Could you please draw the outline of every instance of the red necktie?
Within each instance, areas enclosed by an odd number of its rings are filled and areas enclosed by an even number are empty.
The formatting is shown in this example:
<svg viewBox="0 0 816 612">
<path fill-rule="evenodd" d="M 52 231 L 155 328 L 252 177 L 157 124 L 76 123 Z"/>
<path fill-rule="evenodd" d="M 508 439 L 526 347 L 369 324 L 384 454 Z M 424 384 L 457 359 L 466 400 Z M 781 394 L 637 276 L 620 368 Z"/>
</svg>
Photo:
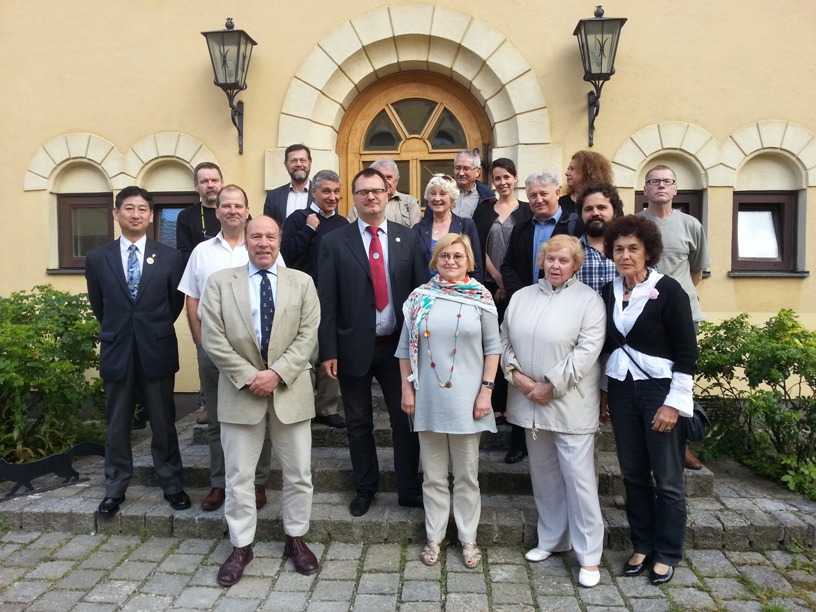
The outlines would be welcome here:
<svg viewBox="0 0 816 612">
<path fill-rule="evenodd" d="M 379 227 L 369 225 L 366 229 L 372 236 L 369 248 L 369 260 L 376 307 L 377 311 L 382 311 L 388 304 L 388 292 L 385 271 L 384 257 L 378 231 Z"/>
</svg>

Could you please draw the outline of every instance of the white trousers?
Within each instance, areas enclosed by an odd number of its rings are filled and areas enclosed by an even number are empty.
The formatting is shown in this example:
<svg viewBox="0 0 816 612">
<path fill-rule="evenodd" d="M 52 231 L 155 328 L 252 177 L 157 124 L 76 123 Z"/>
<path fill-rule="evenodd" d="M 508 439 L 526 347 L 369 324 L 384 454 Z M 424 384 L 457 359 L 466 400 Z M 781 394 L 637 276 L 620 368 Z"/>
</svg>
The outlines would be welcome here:
<svg viewBox="0 0 816 612">
<path fill-rule="evenodd" d="M 449 468 L 454 474 L 453 501 L 453 512 L 460 543 L 475 543 L 481 510 L 481 501 L 478 474 L 480 433 L 470 434 L 446 434 L 431 432 L 418 432 L 423 478 L 423 500 L 425 512 L 426 538 L 429 542 L 440 543 L 445 537 L 450 514 L 451 498 L 449 483 Z"/>
<path fill-rule="evenodd" d="M 602 553 L 604 529 L 598 494 L 598 487 L 594 459 L 595 434 L 567 434 L 538 430 L 533 440 L 532 430 L 527 429 L 526 438 L 531 478 L 538 516 L 538 548 L 553 552 L 567 550 L 572 547 L 580 564 L 584 566 L 599 565 Z"/>
<path fill-rule="evenodd" d="M 225 516 L 229 528 L 231 544 L 236 547 L 246 546 L 254 542 L 257 520 L 257 512 L 255 504 L 255 471 L 264 441 L 267 424 L 271 443 L 281 464 L 282 474 L 281 514 L 284 531 L 288 536 L 297 537 L 303 536 L 308 530 L 312 504 L 313 492 L 311 473 L 311 421 L 307 419 L 293 424 L 282 424 L 271 407 L 262 421 L 255 425 L 221 423 L 221 440 L 225 458 L 225 479 L 226 483 Z"/>
</svg>

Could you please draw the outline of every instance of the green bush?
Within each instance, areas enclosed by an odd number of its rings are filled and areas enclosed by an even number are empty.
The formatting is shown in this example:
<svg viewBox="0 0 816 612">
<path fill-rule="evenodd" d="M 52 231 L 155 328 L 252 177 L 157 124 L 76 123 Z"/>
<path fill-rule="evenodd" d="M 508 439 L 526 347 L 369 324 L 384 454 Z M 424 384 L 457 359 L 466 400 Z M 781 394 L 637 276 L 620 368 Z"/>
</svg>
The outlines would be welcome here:
<svg viewBox="0 0 816 612">
<path fill-rule="evenodd" d="M 752 325 L 744 314 L 717 324 L 705 323 L 701 325 L 698 395 L 708 396 L 714 425 L 705 445 L 705 451 L 709 456 L 724 453 L 731 454 L 761 473 L 780 480 L 790 488 L 816 499 L 816 342 L 816 333 L 803 327 L 792 310 L 784 309 L 762 325 Z"/>
<path fill-rule="evenodd" d="M 75 295 L 58 291 L 48 286 L 38 286 L 30 291 L 14 293 L 8 297 L 0 297 L 0 456 L 11 462 L 22 462 L 63 451 L 80 440 L 100 439 L 103 399 L 101 381 L 87 375 L 98 366 L 97 346 L 99 329 L 85 295 Z"/>
</svg>

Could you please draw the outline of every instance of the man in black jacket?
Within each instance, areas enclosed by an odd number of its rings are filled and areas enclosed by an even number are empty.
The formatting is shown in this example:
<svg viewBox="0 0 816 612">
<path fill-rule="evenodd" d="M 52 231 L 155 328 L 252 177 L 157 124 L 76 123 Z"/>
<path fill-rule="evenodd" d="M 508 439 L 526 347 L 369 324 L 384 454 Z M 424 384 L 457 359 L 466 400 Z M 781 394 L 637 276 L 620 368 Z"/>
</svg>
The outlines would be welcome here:
<svg viewBox="0 0 816 612">
<path fill-rule="evenodd" d="M 195 189 L 200 197 L 200 203 L 187 207 L 178 214 L 176 222 L 176 248 L 182 253 L 185 263 L 196 245 L 217 235 L 221 228 L 220 222 L 216 215 L 216 203 L 218 194 L 222 187 L 223 179 L 220 167 L 212 162 L 202 162 L 197 165 L 194 170 Z"/>
<path fill-rule="evenodd" d="M 296 210 L 307 208 L 312 202 L 309 180 L 309 175 L 312 161 L 310 149 L 304 144 L 293 144 L 286 148 L 284 154 L 284 164 L 291 181 L 268 192 L 264 204 L 264 215 L 274 218 L 282 229 L 287 217 Z"/>
<path fill-rule="evenodd" d="M 402 307 L 409 294 L 425 277 L 423 260 L 411 230 L 385 219 L 387 184 L 385 177 L 376 169 L 366 168 L 355 176 L 352 187 L 358 218 L 356 222 L 332 232 L 323 239 L 319 254 L 318 284 L 321 306 L 319 341 L 321 365 L 329 376 L 338 378 L 344 402 L 350 451 L 356 487 L 356 496 L 349 505 L 352 516 L 361 516 L 367 512 L 378 489 L 379 471 L 373 428 L 371 385 L 372 377 L 376 377 L 382 388 L 391 422 L 399 504 L 418 508 L 422 503 L 419 470 L 419 448 L 417 436 L 411 431 L 408 418 L 401 410 L 401 379 L 398 362 L 394 355 L 403 323 Z"/>
<path fill-rule="evenodd" d="M 136 393 L 139 389 L 149 416 L 153 437 L 152 445 L 155 469 L 166 500 L 177 510 L 190 508 L 190 500 L 182 487 L 182 466 L 175 423 L 175 409 L 173 400 L 174 374 L 179 369 L 177 341 L 173 324 L 184 305 L 184 297 L 177 289 L 183 269 L 183 260 L 178 251 L 145 237 L 153 218 L 152 196 L 142 188 L 131 186 L 124 189 L 116 196 L 114 215 L 121 229 L 121 237 L 88 253 L 85 272 L 89 300 L 95 316 L 101 325 L 100 374 L 105 386 L 107 426 L 105 465 L 105 497 L 98 507 L 99 516 L 109 518 L 119 510 L 132 475 L 132 460 L 130 433 Z"/>
</svg>

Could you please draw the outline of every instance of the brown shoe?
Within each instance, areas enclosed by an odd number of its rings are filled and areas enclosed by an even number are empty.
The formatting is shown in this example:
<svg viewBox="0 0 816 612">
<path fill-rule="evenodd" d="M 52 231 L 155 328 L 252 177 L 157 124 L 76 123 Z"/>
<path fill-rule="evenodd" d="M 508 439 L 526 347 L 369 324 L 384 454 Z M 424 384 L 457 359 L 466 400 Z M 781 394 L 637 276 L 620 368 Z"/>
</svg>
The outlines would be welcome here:
<svg viewBox="0 0 816 612">
<path fill-rule="evenodd" d="M 217 577 L 218 584 L 224 587 L 229 587 L 234 585 L 239 582 L 247 565 L 253 560 L 254 556 L 252 549 L 252 544 L 241 548 L 234 547 L 232 552 L 220 568 Z"/>
<path fill-rule="evenodd" d="M 267 499 L 266 494 L 265 487 L 261 485 L 255 485 L 255 497 L 256 509 L 259 510 L 263 508 L 267 503 Z"/>
<path fill-rule="evenodd" d="M 317 572 L 319 565 L 315 556 L 301 537 L 293 537 L 287 536 L 285 544 L 284 557 L 291 559 L 297 572 L 303 575 L 310 575 Z"/>
<path fill-rule="evenodd" d="M 686 469 L 695 470 L 700 470 L 704 467 L 702 463 L 689 447 L 686 447 L 685 452 L 684 463 Z"/>
<path fill-rule="evenodd" d="M 225 489 L 221 488 L 213 487 L 202 501 L 201 504 L 201 509 L 206 512 L 211 512 L 220 508 L 223 504 L 225 500 Z"/>
</svg>

